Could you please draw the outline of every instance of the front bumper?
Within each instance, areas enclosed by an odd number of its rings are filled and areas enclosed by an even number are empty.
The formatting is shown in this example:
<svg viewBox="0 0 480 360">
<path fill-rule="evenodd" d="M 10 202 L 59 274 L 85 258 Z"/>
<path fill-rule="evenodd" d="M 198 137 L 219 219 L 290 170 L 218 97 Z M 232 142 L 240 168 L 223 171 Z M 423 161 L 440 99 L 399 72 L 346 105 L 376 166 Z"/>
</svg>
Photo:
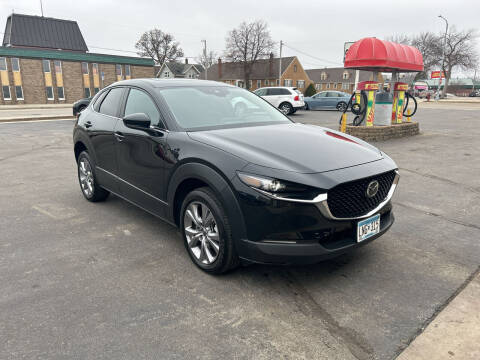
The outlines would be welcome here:
<svg viewBox="0 0 480 360">
<path fill-rule="evenodd" d="M 293 241 L 275 240 L 265 240 L 257 242 L 244 239 L 240 241 L 239 247 L 242 259 L 247 262 L 270 264 L 292 265 L 295 264 L 313 264 L 351 251 L 370 242 L 384 234 L 392 225 L 394 221 L 394 216 L 391 209 L 381 214 L 380 223 L 380 232 L 377 234 L 359 243 L 357 242 L 356 227 L 357 223 L 352 221 L 350 226 L 338 232 L 332 232 L 327 236 L 322 239 L 305 239 Z"/>
</svg>

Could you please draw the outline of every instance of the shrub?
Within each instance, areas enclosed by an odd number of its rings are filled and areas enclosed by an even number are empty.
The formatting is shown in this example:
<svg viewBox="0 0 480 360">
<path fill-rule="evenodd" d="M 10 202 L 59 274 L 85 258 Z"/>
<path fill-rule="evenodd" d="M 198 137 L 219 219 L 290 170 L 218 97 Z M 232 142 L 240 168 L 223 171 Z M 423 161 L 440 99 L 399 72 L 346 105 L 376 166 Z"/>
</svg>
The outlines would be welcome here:
<svg viewBox="0 0 480 360">
<path fill-rule="evenodd" d="M 310 83 L 308 87 L 306 89 L 304 95 L 307 97 L 314 96 L 312 95 L 316 94 L 316 90 L 313 83 Z"/>
</svg>

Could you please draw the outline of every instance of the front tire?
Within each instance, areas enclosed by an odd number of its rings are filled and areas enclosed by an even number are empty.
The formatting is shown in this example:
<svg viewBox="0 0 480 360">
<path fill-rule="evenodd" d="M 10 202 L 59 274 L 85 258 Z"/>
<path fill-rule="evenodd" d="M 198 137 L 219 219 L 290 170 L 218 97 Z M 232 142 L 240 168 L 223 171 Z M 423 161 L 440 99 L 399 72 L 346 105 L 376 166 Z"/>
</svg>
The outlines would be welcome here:
<svg viewBox="0 0 480 360">
<path fill-rule="evenodd" d="M 97 202 L 105 200 L 109 196 L 109 192 L 105 189 L 101 188 L 96 179 L 93 163 L 89 155 L 86 151 L 82 151 L 79 156 L 77 162 L 78 177 L 82 193 L 87 200 L 93 202 Z"/>
<path fill-rule="evenodd" d="M 180 217 L 180 227 L 184 240 L 184 244 L 191 259 L 199 268 L 208 273 L 215 274 L 221 274 L 238 266 L 239 262 L 231 234 L 231 231 L 228 218 L 222 205 L 214 193 L 208 187 L 204 187 L 195 190 L 188 194 L 183 202 Z"/>
<path fill-rule="evenodd" d="M 339 102 L 336 107 L 338 111 L 344 112 L 347 108 L 347 103 L 343 102 Z"/>
</svg>

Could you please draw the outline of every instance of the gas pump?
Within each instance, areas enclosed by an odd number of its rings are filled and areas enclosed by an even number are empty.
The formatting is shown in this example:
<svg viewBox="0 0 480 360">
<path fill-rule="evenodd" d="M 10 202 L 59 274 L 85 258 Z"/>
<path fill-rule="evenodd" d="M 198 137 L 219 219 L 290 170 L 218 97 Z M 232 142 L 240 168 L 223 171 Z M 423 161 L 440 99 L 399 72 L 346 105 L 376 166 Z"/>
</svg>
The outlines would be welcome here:
<svg viewBox="0 0 480 360">
<path fill-rule="evenodd" d="M 356 115 L 352 123 L 355 126 L 360 126 L 366 117 L 366 126 L 373 126 L 375 107 L 375 94 L 379 87 L 377 82 L 371 81 L 364 81 L 358 83 L 356 91 L 352 95 L 340 119 L 341 129 L 344 129 L 346 125 L 346 111 L 350 108 L 352 113 Z"/>
<path fill-rule="evenodd" d="M 396 82 L 394 86 L 394 94 L 392 110 L 392 124 L 402 123 L 403 116 L 411 117 L 416 113 L 417 109 L 417 102 L 415 98 L 407 92 L 408 88 L 408 84 L 400 82 Z M 409 103 L 411 100 L 414 104 L 414 109 L 411 114 L 407 114 Z"/>
</svg>

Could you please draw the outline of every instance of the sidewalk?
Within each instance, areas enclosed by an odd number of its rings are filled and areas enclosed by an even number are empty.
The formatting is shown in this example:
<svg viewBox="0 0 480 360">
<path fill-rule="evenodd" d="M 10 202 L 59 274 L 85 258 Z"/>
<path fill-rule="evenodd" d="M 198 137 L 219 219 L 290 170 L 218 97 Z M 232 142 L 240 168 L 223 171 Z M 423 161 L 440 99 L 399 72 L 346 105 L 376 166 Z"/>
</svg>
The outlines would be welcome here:
<svg viewBox="0 0 480 360">
<path fill-rule="evenodd" d="M 4 105 L 0 106 L 0 122 L 25 121 L 55 119 L 73 119 L 72 106 L 71 104 L 38 104 L 36 105 Z"/>
<path fill-rule="evenodd" d="M 476 360 L 480 359 L 480 274 L 477 274 L 467 286 L 447 305 L 427 327 L 398 357 L 397 360 L 416 360 L 433 359 L 437 360 L 448 359 Z"/>
</svg>

